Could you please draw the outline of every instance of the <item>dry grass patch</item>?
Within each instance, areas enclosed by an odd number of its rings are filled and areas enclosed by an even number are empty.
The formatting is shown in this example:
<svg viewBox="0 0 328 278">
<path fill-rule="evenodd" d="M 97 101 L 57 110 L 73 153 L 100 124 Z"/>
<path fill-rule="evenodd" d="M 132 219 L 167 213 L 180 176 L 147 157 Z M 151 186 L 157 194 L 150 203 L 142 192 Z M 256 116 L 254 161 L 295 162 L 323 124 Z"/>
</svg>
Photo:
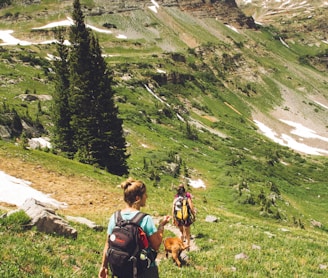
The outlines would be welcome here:
<svg viewBox="0 0 328 278">
<path fill-rule="evenodd" d="M 68 214 L 84 216 L 93 216 L 106 214 L 108 215 L 120 205 L 122 201 L 122 195 L 118 192 L 113 192 L 113 189 L 108 190 L 98 181 L 86 176 L 80 176 L 74 175 L 66 176 L 47 169 L 41 165 L 33 164 L 22 160 L 18 158 L 11 157 L 9 160 L 0 155 L 0 169 L 11 176 L 31 182 L 31 187 L 37 190 L 49 195 L 58 201 L 63 202 L 68 204 L 68 208 L 58 211 L 66 215 Z M 12 209 L 13 205 L 2 203 L 1 205 Z"/>
</svg>

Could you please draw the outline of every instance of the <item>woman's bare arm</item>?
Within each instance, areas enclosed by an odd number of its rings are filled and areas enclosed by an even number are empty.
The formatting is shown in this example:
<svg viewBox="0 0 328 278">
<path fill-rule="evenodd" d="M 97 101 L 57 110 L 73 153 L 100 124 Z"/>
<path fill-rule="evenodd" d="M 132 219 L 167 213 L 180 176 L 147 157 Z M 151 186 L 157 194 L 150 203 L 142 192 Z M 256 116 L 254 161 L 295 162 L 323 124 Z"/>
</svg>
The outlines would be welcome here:
<svg viewBox="0 0 328 278">
<path fill-rule="evenodd" d="M 103 251 L 102 262 L 101 267 L 99 271 L 98 277 L 101 278 L 107 278 L 108 276 L 108 264 L 107 251 L 109 247 L 109 236 L 106 236 L 106 240 L 105 245 Z"/>
<path fill-rule="evenodd" d="M 164 226 L 168 223 L 171 217 L 168 215 L 166 215 L 161 221 L 158 227 L 157 233 L 152 234 L 149 238 L 148 237 L 151 248 L 152 248 L 157 251 L 159 249 L 163 239 Z"/>
</svg>

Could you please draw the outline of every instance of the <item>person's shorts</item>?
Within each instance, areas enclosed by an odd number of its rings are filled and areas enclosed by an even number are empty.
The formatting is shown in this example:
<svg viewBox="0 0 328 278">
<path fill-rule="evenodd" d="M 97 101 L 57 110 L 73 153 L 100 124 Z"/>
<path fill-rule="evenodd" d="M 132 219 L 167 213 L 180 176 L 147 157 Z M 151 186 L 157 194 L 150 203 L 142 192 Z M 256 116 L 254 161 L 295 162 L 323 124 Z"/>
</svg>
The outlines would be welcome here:
<svg viewBox="0 0 328 278">
<path fill-rule="evenodd" d="M 177 220 L 176 223 L 177 221 L 177 226 L 181 227 L 182 226 L 188 227 L 193 223 L 191 219 L 186 219 L 188 220 Z"/>
</svg>

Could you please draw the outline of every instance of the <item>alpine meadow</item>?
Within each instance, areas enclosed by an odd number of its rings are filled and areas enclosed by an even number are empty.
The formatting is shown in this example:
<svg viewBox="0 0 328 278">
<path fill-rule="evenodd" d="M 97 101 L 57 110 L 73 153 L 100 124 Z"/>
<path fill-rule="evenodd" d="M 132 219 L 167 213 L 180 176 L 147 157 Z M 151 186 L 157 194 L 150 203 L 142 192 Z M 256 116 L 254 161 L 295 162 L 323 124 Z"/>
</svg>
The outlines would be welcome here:
<svg viewBox="0 0 328 278">
<path fill-rule="evenodd" d="M 260 1 L 232 0 L 192 1 L 182 0 L 138 1 L 66 0 L 62 1 L 38 0 L 4 0 L 0 5 L 0 172 L 30 183 L 31 187 L 67 205 L 55 209 L 56 213 L 77 230 L 77 238 L 42 232 L 30 224 L 30 217 L 4 193 L 5 180 L 0 180 L 0 277 L 87 277 L 98 277 L 109 217 L 124 204 L 120 183 L 130 176 L 147 184 L 147 204 L 142 210 L 157 219 L 171 213 L 173 199 L 178 185 L 182 183 L 192 195 L 197 214 L 191 229 L 193 248 L 186 252 L 189 261 L 178 268 L 171 257 L 167 258 L 162 245 L 157 258 L 161 278 L 181 277 L 196 278 L 246 277 L 309 278 L 328 276 L 328 184 L 327 180 L 328 160 L 328 11 L 327 1 L 275 0 Z M 70 216 L 87 218 L 103 229 L 94 229 L 71 220 Z M 174 229 L 165 228 L 164 237 L 174 236 Z M 12 191 L 10 196 L 20 195 Z"/>
</svg>

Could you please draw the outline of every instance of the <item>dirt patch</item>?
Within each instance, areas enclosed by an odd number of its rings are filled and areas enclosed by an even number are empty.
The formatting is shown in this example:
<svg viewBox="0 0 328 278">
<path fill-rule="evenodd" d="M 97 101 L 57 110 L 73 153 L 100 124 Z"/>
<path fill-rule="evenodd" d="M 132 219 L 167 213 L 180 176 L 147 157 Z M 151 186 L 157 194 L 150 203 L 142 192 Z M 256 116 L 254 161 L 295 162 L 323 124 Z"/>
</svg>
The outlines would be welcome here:
<svg viewBox="0 0 328 278">
<path fill-rule="evenodd" d="M 32 182 L 31 187 L 44 193 L 49 195 L 58 201 L 68 203 L 67 209 L 62 209 L 57 212 L 60 214 L 78 216 L 82 216 L 94 220 L 95 216 L 103 219 L 104 215 L 107 219 L 117 207 L 124 207 L 121 194 L 109 193 L 109 191 L 98 186 L 95 181 L 87 177 L 64 176 L 46 169 L 41 165 L 33 165 L 16 158 L 6 159 L 0 156 L 0 170 L 14 177 Z M 167 224 L 165 229 L 175 234 L 175 236 L 180 237 L 180 230 L 171 224 Z M 15 205 L 9 204 L 4 202 L 0 202 L 0 209 L 7 210 L 17 209 Z M 191 240 L 190 252 L 198 249 L 193 238 Z M 157 259 L 158 264 L 161 260 L 166 258 L 164 252 L 159 252 Z M 183 251 L 180 257 L 184 260 L 188 259 L 188 251 Z M 154 217 L 155 224 L 159 223 L 159 218 Z M 107 223 L 102 223 L 102 225 L 107 225 Z M 167 232 L 164 236 L 169 236 Z"/>
<path fill-rule="evenodd" d="M 218 122 L 218 119 L 216 117 L 212 116 L 205 115 L 202 117 L 210 121 L 211 122 Z"/>
<path fill-rule="evenodd" d="M 41 165 L 30 164 L 17 158 L 6 159 L 0 156 L 0 170 L 14 177 L 31 182 L 31 187 L 48 195 L 60 202 L 68 203 L 68 207 L 62 211 L 66 215 L 68 214 L 81 216 L 96 215 L 110 215 L 112 211 L 119 206 L 122 206 L 122 198 L 121 194 L 117 194 L 110 192 L 104 188 L 101 188 L 97 181 L 87 177 L 69 176 L 64 176 L 52 171 L 47 170 Z M 15 206 L 9 204 L 1 203 L 1 205 L 5 207 L 12 208 Z"/>
<path fill-rule="evenodd" d="M 195 240 L 195 236 L 191 235 L 190 246 L 189 250 L 185 250 L 181 252 L 180 258 L 185 262 L 189 260 L 188 256 L 188 252 L 191 251 L 195 251 L 199 250 L 198 246 L 196 244 Z M 173 233 L 175 236 L 180 238 L 181 234 L 178 228 L 175 226 L 169 223 L 165 226 L 165 229 L 163 239 L 164 237 L 164 239 L 170 236 L 169 235 L 166 231 L 169 231 Z M 158 264 L 161 260 L 166 259 L 166 255 L 165 252 L 159 252 L 156 260 Z M 158 218 L 154 217 L 153 220 L 154 218 L 155 225 L 158 225 L 160 218 Z M 168 258 L 171 259 L 171 253 Z M 192 231 L 192 225 L 191 227 L 191 233 Z"/>
</svg>

